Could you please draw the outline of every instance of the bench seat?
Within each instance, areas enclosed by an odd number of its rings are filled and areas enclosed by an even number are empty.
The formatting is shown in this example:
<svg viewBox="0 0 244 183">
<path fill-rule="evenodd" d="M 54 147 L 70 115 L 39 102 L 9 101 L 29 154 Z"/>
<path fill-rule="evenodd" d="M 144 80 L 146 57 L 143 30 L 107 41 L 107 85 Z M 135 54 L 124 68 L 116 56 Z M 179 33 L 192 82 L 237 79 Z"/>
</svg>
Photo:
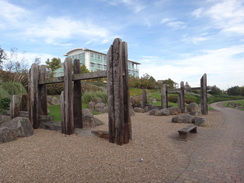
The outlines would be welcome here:
<svg viewBox="0 0 244 183">
<path fill-rule="evenodd" d="M 187 139 L 187 134 L 190 133 L 197 133 L 197 125 L 190 125 L 186 127 L 185 127 L 178 131 L 179 135 L 180 138 L 183 139 Z"/>
</svg>

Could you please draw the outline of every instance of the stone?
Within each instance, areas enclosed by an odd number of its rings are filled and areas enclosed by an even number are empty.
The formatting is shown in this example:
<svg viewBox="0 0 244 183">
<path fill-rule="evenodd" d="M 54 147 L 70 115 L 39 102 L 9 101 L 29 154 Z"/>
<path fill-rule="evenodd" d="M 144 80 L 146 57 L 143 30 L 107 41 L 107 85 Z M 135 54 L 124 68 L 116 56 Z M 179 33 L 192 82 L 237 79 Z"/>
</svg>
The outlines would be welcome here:
<svg viewBox="0 0 244 183">
<path fill-rule="evenodd" d="M 181 113 L 181 112 L 180 108 L 176 107 L 169 107 L 168 110 L 170 111 L 170 115 L 176 115 Z"/>
<path fill-rule="evenodd" d="M 108 113 L 109 108 L 108 107 L 107 105 L 106 107 L 105 107 L 99 111 L 101 112 L 99 113 Z"/>
<path fill-rule="evenodd" d="M 158 101 L 154 98 L 152 98 L 151 101 L 151 103 L 156 103 Z"/>
<path fill-rule="evenodd" d="M 209 126 L 207 119 L 203 117 L 194 117 L 194 122 L 197 126 L 206 127 L 204 126 Z"/>
<path fill-rule="evenodd" d="M 144 113 L 146 111 L 144 109 L 139 107 L 135 107 L 134 110 L 135 112 L 140 113 Z"/>
<path fill-rule="evenodd" d="M 17 139 L 17 134 L 15 130 L 11 130 L 10 128 L 5 127 L 1 127 L 0 130 L 0 144 L 3 143 L 13 141 Z"/>
<path fill-rule="evenodd" d="M 166 108 L 167 109 L 162 109 L 160 110 L 163 116 L 169 116 L 170 114 L 170 110 Z"/>
<path fill-rule="evenodd" d="M 187 112 L 189 112 L 189 114 L 194 115 L 195 115 L 199 112 L 199 108 L 197 104 L 193 102 L 187 105 Z"/>
<path fill-rule="evenodd" d="M 157 109 L 151 109 L 153 110 L 149 111 L 149 115 L 155 115 L 155 112 L 159 110 Z"/>
<path fill-rule="evenodd" d="M 154 115 L 157 116 L 162 116 L 163 115 L 161 111 L 162 110 L 155 110 Z"/>
<path fill-rule="evenodd" d="M 133 105 L 130 105 L 129 112 L 130 117 L 131 116 L 134 116 L 135 114 L 135 112 L 132 106 Z"/>
<path fill-rule="evenodd" d="M 96 118 L 94 118 L 94 117 L 91 110 L 89 109 L 82 109 L 83 121 L 83 127 L 89 128 L 91 127 L 95 127 L 99 125 L 103 125 L 104 123 Z"/>
<path fill-rule="evenodd" d="M 1 115 L 0 118 L 0 126 L 6 122 L 11 120 L 10 116 L 6 115 Z"/>
<path fill-rule="evenodd" d="M 186 114 L 179 114 L 177 115 L 172 118 L 172 122 L 175 123 L 193 123 L 194 121 L 194 117 L 192 115 Z"/>
<path fill-rule="evenodd" d="M 93 100 L 94 103 L 95 101 L 95 104 L 102 103 L 102 101 L 103 103 L 102 98 L 98 97 L 95 97 Z"/>
<path fill-rule="evenodd" d="M 47 101 L 48 105 L 60 105 L 60 99 L 56 98 L 58 97 L 52 96 L 47 96 Z"/>
<path fill-rule="evenodd" d="M 100 112 L 105 106 L 105 104 L 103 103 L 97 103 L 95 106 L 95 111 Z"/>
<path fill-rule="evenodd" d="M 34 134 L 34 131 L 31 123 L 30 122 L 29 118 L 23 117 L 17 117 L 13 119 L 12 120 L 7 122 L 2 125 L 4 127 L 6 127 L 16 132 L 16 133 L 18 137 L 26 137 L 30 136 Z"/>
<path fill-rule="evenodd" d="M 93 109 L 95 108 L 95 102 L 92 102 L 92 101 L 88 103 L 88 108 Z"/>
</svg>

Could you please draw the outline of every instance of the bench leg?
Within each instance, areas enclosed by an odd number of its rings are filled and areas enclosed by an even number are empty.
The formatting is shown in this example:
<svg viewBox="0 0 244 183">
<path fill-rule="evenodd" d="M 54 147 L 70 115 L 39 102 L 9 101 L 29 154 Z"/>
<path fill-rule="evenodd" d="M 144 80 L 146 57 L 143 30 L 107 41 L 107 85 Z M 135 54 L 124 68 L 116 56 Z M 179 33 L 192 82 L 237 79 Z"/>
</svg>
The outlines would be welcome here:
<svg viewBox="0 0 244 183">
<path fill-rule="evenodd" d="M 179 137 L 182 139 L 187 139 L 187 133 L 179 133 Z"/>
<path fill-rule="evenodd" d="M 191 130 L 190 133 L 197 133 L 197 128 L 195 128 Z"/>
</svg>

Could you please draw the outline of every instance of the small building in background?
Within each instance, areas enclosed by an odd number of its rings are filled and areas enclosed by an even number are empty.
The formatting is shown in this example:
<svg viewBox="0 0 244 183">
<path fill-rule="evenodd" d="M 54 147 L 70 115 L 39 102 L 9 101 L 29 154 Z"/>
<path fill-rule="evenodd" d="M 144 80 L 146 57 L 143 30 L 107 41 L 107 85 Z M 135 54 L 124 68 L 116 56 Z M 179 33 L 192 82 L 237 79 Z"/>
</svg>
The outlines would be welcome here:
<svg viewBox="0 0 244 183">
<path fill-rule="evenodd" d="M 92 72 L 100 70 L 106 70 L 107 68 L 106 58 L 107 56 L 106 54 L 96 51 L 88 49 L 82 48 L 76 48 L 67 52 L 64 56 L 68 57 L 66 58 L 71 58 L 73 62 L 75 59 L 79 59 L 81 64 L 85 65 L 90 72 Z M 128 60 L 128 69 L 129 75 L 136 77 L 139 77 L 139 70 L 138 65 L 141 64 L 130 60 Z M 55 71 L 54 77 L 64 76 L 63 75 L 63 68 L 60 68 Z"/>
</svg>

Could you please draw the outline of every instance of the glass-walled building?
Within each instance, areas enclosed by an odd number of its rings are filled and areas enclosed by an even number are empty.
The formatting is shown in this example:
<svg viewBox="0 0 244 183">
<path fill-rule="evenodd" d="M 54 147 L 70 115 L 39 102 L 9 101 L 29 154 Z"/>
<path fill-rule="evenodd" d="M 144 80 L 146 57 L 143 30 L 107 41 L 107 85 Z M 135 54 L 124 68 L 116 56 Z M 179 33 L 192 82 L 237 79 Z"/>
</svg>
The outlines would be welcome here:
<svg viewBox="0 0 244 183">
<path fill-rule="evenodd" d="M 83 64 L 87 67 L 89 71 L 94 72 L 92 71 L 105 70 L 107 69 L 106 62 L 106 54 L 92 50 L 83 48 L 77 48 L 69 51 L 64 55 L 72 59 L 73 62 L 75 58 L 76 59 L 79 59 L 81 64 Z M 139 70 L 138 65 L 141 64 L 133 61 L 131 61 L 129 59 L 128 64 L 129 75 L 136 77 L 139 77 Z M 61 68 L 55 71 L 55 77 L 63 76 L 63 68 Z"/>
</svg>

